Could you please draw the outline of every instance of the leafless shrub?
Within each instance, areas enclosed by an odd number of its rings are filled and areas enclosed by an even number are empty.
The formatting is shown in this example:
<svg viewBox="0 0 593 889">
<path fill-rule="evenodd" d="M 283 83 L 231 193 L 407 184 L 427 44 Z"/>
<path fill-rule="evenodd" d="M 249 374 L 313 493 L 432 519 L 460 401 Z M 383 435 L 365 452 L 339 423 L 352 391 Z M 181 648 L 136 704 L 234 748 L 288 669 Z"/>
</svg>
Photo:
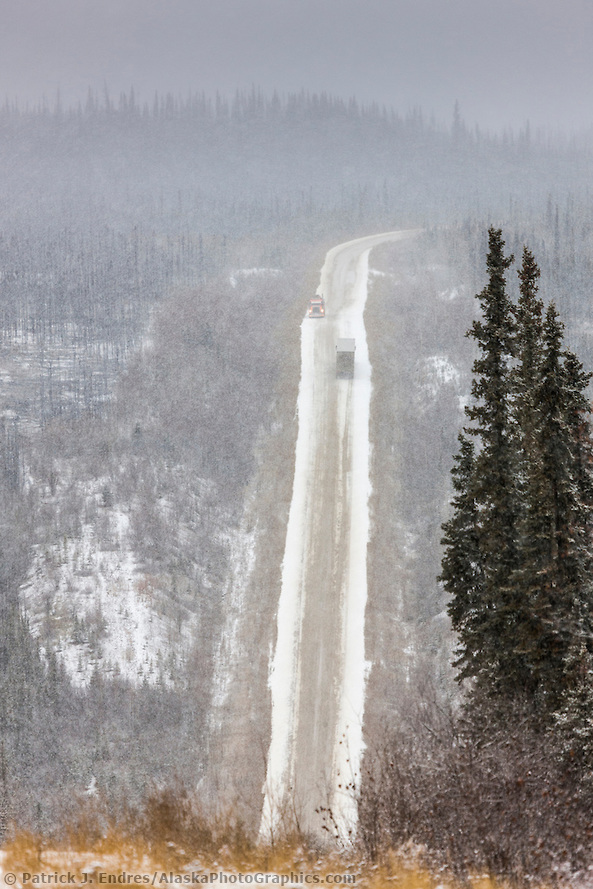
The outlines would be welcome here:
<svg viewBox="0 0 593 889">
<path fill-rule="evenodd" d="M 361 839 L 366 852 L 376 860 L 388 849 L 398 848 L 409 841 L 424 846 L 428 856 L 447 864 L 458 877 L 477 870 L 515 881 L 530 879 L 552 880 L 587 868 L 593 861 L 593 800 L 590 787 L 581 774 L 560 757 L 556 738 L 519 714 L 495 725 L 431 720 L 421 730 L 408 724 L 389 734 L 367 754 L 359 810 Z"/>
</svg>

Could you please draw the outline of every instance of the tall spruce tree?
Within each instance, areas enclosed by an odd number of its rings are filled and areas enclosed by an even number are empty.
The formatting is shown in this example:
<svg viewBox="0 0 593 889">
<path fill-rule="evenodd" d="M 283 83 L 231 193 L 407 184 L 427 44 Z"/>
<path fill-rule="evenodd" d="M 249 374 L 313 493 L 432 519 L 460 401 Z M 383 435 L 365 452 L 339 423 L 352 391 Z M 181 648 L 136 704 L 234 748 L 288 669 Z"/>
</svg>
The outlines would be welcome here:
<svg viewBox="0 0 593 889">
<path fill-rule="evenodd" d="M 541 389 L 544 348 L 543 303 L 537 294 L 540 271 L 530 251 L 524 247 L 522 265 L 519 271 L 520 293 L 516 309 L 515 367 L 512 374 L 513 411 L 518 446 L 516 483 L 521 504 L 516 531 L 516 566 L 511 576 L 510 591 L 512 598 L 512 631 L 504 642 L 510 648 L 517 687 L 532 696 L 538 686 L 534 668 L 534 641 L 542 636 L 542 623 L 534 608 L 542 588 L 549 563 L 550 518 L 546 511 L 546 492 L 549 486 L 545 473 L 542 449 L 545 434 L 543 426 L 544 415 L 541 398 Z"/>
<path fill-rule="evenodd" d="M 457 483 L 465 485 L 463 490 L 457 489 L 459 501 L 472 507 L 475 521 L 471 539 L 458 514 L 443 526 L 446 549 L 441 577 L 444 587 L 451 596 L 449 613 L 460 640 L 457 663 L 461 678 L 474 677 L 481 684 L 499 683 L 505 678 L 504 655 L 500 641 L 508 632 L 510 604 L 507 600 L 510 576 L 515 564 L 515 543 L 517 512 L 515 484 L 516 450 L 509 411 L 510 371 L 514 342 L 514 319 L 506 285 L 506 272 L 514 258 L 505 256 L 501 229 L 490 228 L 487 260 L 488 284 L 478 296 L 482 311 L 482 320 L 476 320 L 468 333 L 478 344 L 479 354 L 473 365 L 472 405 L 465 409 L 471 424 L 465 431 L 479 443 L 469 468 L 467 451 L 458 458 L 458 466 L 465 465 L 464 474 L 457 475 Z M 466 570 L 465 577 L 472 576 L 472 587 L 468 591 L 466 579 L 460 583 L 454 566 L 465 560 L 471 567 L 471 572 Z"/>
<path fill-rule="evenodd" d="M 585 392 L 590 378 L 574 354 L 563 350 L 563 328 L 554 305 L 549 305 L 544 324 L 544 346 L 541 381 L 538 392 L 541 408 L 540 440 L 542 457 L 541 475 L 542 481 L 537 502 L 525 503 L 525 510 L 539 515 L 542 531 L 547 530 L 547 546 L 541 550 L 546 562 L 541 569 L 540 587 L 534 597 L 532 611 L 538 623 L 538 632 L 531 641 L 533 676 L 546 700 L 546 709 L 555 709 L 563 682 L 567 680 L 566 666 L 572 653 L 584 643 L 591 648 L 592 618 L 591 569 L 593 558 L 591 537 L 593 514 L 590 435 L 587 416 L 590 410 Z"/>
<path fill-rule="evenodd" d="M 510 262 L 504 255 L 500 230 L 490 230 L 489 284 L 479 296 L 484 320 L 475 323 L 469 333 L 479 342 L 480 354 L 474 365 L 473 406 L 466 411 L 474 425 L 465 430 L 479 441 L 475 454 L 466 437 L 460 436 L 461 449 L 453 469 L 454 514 L 444 527 L 444 553 L 441 579 L 450 596 L 449 613 L 459 638 L 458 662 L 461 676 L 476 679 L 476 689 L 512 701 L 520 695 L 532 702 L 534 712 L 546 719 L 566 705 L 571 687 L 582 684 L 585 651 L 589 670 L 593 653 L 593 448 L 589 425 L 590 408 L 586 391 L 590 378 L 575 355 L 563 348 L 563 327 L 552 304 L 543 317 L 543 304 L 537 293 L 540 271 L 530 251 L 524 248 L 517 307 L 512 306 L 506 294 L 504 274 Z"/>
<path fill-rule="evenodd" d="M 512 406 L 520 445 L 518 476 L 521 507 L 517 531 L 517 566 L 510 580 L 515 602 L 514 649 L 518 686 L 530 696 L 538 712 L 544 716 L 555 710 L 572 671 L 566 665 L 578 662 L 574 655 L 591 636 L 591 566 L 593 483 L 588 416 L 590 409 L 585 392 L 590 378 L 574 354 L 563 349 L 563 327 L 552 304 L 543 319 L 543 303 L 537 296 L 540 271 L 530 251 L 524 248 L 522 267 L 519 271 L 520 294 L 516 311 L 517 326 Z"/>
</svg>

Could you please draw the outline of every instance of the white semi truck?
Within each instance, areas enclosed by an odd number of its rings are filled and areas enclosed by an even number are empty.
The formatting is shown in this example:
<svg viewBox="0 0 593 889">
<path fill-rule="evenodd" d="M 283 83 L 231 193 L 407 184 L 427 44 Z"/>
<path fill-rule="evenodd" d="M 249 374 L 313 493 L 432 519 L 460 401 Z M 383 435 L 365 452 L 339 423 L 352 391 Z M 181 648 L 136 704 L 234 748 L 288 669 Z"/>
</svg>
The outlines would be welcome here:
<svg viewBox="0 0 593 889">
<path fill-rule="evenodd" d="M 336 349 L 336 376 L 339 378 L 353 379 L 354 374 L 355 340 L 352 338 L 341 338 L 337 340 Z"/>
</svg>

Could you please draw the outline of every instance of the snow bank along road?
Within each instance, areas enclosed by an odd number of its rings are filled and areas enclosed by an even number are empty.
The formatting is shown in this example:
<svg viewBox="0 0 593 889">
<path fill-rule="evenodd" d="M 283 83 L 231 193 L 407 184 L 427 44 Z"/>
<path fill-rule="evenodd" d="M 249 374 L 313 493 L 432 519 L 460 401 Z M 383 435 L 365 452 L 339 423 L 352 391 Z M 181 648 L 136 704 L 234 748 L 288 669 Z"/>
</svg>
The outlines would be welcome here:
<svg viewBox="0 0 593 889">
<path fill-rule="evenodd" d="M 365 682 L 364 619 L 367 592 L 366 559 L 369 530 L 369 422 L 371 375 L 363 318 L 367 293 L 368 259 L 373 246 L 414 236 L 416 231 L 398 231 L 367 237 L 336 246 L 327 254 L 318 291 L 326 298 L 326 318 L 304 318 L 301 330 L 301 376 L 298 400 L 298 431 L 293 492 L 288 521 L 279 606 L 276 649 L 271 669 L 272 725 L 261 828 L 262 837 L 270 837 L 286 818 L 296 817 L 302 830 L 320 834 L 324 817 L 314 811 L 320 806 L 329 807 L 341 836 L 346 840 L 356 823 L 356 807 L 351 788 L 356 783 L 363 748 L 362 733 Z M 336 341 L 345 336 L 356 340 L 354 379 L 336 379 Z"/>
</svg>

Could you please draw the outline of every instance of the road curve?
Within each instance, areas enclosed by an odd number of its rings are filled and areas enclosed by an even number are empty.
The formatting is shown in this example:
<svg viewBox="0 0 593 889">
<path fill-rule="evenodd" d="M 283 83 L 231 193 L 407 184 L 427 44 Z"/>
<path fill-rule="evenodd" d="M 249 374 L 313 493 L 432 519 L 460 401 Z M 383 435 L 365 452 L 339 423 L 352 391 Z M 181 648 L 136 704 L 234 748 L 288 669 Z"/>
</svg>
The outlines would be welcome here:
<svg viewBox="0 0 593 889">
<path fill-rule="evenodd" d="M 298 399 L 298 429 L 293 490 L 287 530 L 277 622 L 277 642 L 270 673 L 272 724 L 260 835 L 264 840 L 296 822 L 307 833 L 323 835 L 324 823 L 347 841 L 356 826 L 356 806 L 352 787 L 356 784 L 363 747 L 362 728 L 365 683 L 364 618 L 367 593 L 366 559 L 369 530 L 369 422 L 371 375 L 363 318 L 367 293 L 368 259 L 371 249 L 381 243 L 414 237 L 416 231 L 398 231 L 371 236 L 341 244 L 327 253 L 318 290 L 326 299 L 325 319 L 304 319 L 301 328 L 301 376 Z M 356 342 L 354 379 L 336 379 L 335 344 L 340 337 L 353 337 Z M 325 807 L 325 815 L 315 810 Z"/>
</svg>

